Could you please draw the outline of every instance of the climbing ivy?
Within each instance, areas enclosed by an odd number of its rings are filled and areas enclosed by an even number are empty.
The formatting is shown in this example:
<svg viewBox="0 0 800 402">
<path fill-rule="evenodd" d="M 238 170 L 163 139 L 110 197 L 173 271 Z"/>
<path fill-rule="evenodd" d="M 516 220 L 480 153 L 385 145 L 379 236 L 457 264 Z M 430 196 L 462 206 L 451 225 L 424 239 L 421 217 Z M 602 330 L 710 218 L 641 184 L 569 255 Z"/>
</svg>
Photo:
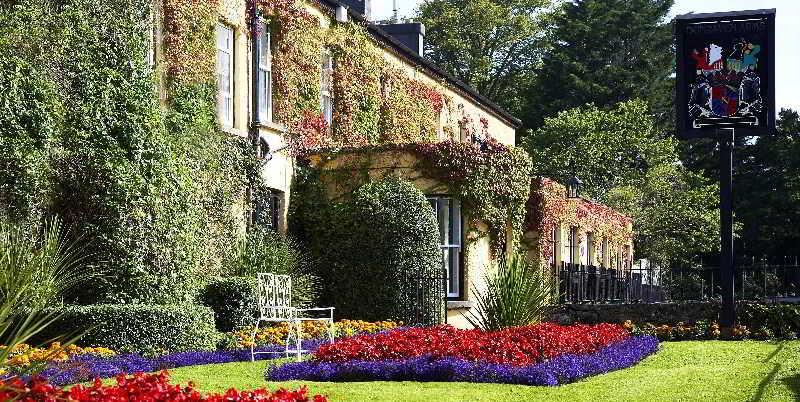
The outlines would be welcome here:
<svg viewBox="0 0 800 402">
<path fill-rule="evenodd" d="M 241 232 L 243 201 L 247 167 L 253 164 L 249 141 L 231 138 L 218 132 L 214 107 L 214 81 L 208 62 L 188 62 L 187 55 L 200 49 L 213 49 L 213 16 L 204 2 L 165 1 L 165 57 L 168 61 L 169 99 L 162 106 L 157 88 L 162 75 L 146 62 L 150 37 L 151 2 L 147 0 L 93 0 L 45 1 L 22 0 L 0 5 L 0 83 L 10 91 L 0 91 L 0 104 L 5 111 L 24 106 L 28 113 L 8 114 L 0 122 L 0 144 L 15 144 L 14 160 L 8 164 L 19 167 L 9 181 L 4 170 L 3 181 L 18 194 L 0 199 L 0 210 L 43 210 L 42 215 L 58 215 L 86 242 L 94 264 L 109 280 L 87 286 L 74 296 L 84 302 L 144 302 L 167 303 L 192 300 L 197 289 L 209 277 L 226 272 L 226 262 L 234 253 L 232 240 Z M 207 14 L 201 19 L 193 7 Z M 40 219 L 34 214 L 26 213 L 29 219 Z M 193 17 L 178 24 L 178 18 Z"/>
</svg>

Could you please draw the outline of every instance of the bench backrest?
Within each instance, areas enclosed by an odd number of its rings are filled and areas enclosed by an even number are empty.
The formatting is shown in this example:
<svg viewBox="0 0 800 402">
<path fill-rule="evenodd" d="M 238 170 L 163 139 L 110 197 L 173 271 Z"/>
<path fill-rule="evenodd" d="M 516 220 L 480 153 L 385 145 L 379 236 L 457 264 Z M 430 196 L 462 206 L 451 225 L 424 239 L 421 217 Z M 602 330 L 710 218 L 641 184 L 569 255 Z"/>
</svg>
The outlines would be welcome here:
<svg viewBox="0 0 800 402">
<path fill-rule="evenodd" d="M 256 276 L 258 280 L 257 293 L 259 311 L 262 318 L 271 318 L 275 319 L 286 318 L 292 318 L 291 297 L 291 277 L 288 275 L 280 275 L 269 273 L 260 273 Z"/>
</svg>

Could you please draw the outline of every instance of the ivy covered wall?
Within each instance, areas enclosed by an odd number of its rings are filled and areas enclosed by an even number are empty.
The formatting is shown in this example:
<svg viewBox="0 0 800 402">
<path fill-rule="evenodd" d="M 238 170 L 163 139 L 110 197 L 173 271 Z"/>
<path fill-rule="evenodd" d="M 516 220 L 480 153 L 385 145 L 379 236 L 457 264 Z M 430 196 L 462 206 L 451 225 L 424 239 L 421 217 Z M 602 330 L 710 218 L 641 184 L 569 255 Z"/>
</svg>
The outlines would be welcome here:
<svg viewBox="0 0 800 402">
<path fill-rule="evenodd" d="M 609 244 L 609 252 L 622 252 L 625 246 L 632 247 L 633 235 L 632 219 L 604 205 L 584 199 L 569 199 L 564 186 L 548 178 L 536 178 L 531 181 L 530 197 L 527 202 L 524 226 L 526 246 L 536 256 L 543 261 L 547 261 L 554 257 L 555 244 L 552 232 L 559 228 L 563 239 L 555 239 L 563 247 L 568 244 L 566 235 L 571 227 L 575 227 L 581 242 L 585 244 L 587 233 L 592 233 L 595 239 L 593 256 L 602 256 L 602 241 L 607 240 Z M 604 261 L 590 261 L 590 265 L 601 265 Z M 626 255 L 626 262 L 630 262 L 632 255 Z"/>
<path fill-rule="evenodd" d="M 170 303 L 189 300 L 208 277 L 225 272 L 225 261 L 233 255 L 234 239 L 241 233 L 244 189 L 254 163 L 248 142 L 219 134 L 214 109 L 213 36 L 216 8 L 203 2 L 164 1 L 165 64 L 155 71 L 148 61 L 152 14 L 150 0 L 102 0 L 34 1 L 22 0 L 0 4 L 0 149 L 14 149 L 12 153 L 2 152 L 0 164 L 11 167 L 0 172 L 0 212 L 36 226 L 44 216 L 59 216 L 86 245 L 96 268 L 104 273 L 105 280 L 85 287 L 85 294 L 75 295 L 84 302 L 141 302 Z M 169 88 L 165 105 L 160 104 L 159 84 Z M 211 54 L 210 62 L 186 55 Z"/>
</svg>

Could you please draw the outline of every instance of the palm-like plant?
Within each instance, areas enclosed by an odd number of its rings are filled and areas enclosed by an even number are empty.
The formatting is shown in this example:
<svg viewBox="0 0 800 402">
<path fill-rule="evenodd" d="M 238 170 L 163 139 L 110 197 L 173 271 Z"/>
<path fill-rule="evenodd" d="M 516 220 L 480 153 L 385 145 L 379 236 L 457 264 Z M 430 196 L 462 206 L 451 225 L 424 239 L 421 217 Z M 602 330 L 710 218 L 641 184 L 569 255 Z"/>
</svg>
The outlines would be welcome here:
<svg viewBox="0 0 800 402">
<path fill-rule="evenodd" d="M 526 325 L 541 321 L 547 313 L 555 295 L 555 279 L 550 273 L 520 255 L 515 254 L 510 260 L 498 263 L 493 271 L 485 275 L 486 289 L 482 291 L 473 285 L 472 292 L 476 301 L 476 309 L 471 310 L 466 318 L 473 326 L 488 331 L 497 330 L 508 327 Z"/>
<path fill-rule="evenodd" d="M 48 222 L 40 234 L 31 232 L 23 226 L 14 224 L 0 217 L 0 344 L 7 346 L 0 351 L 0 368 L 4 367 L 14 347 L 28 341 L 58 318 L 57 314 L 40 312 L 46 307 L 68 291 L 91 276 L 89 272 L 83 268 L 84 257 L 77 241 L 67 241 L 68 236 L 56 219 Z M 75 340 L 74 338 L 63 341 L 65 346 Z"/>
</svg>

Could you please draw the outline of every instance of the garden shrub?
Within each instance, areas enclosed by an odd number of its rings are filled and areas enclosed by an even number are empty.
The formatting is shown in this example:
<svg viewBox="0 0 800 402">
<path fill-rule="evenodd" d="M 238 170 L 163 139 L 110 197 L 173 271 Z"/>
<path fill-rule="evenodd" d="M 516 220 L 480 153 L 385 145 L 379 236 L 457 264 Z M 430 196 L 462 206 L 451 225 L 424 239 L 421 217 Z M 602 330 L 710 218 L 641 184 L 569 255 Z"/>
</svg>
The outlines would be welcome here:
<svg viewBox="0 0 800 402">
<path fill-rule="evenodd" d="M 748 326 L 752 330 L 761 331 L 773 336 L 783 338 L 794 339 L 800 336 L 800 305 L 796 304 L 773 304 L 751 303 L 745 303 L 737 306 L 738 317 L 738 321 Z"/>
<path fill-rule="evenodd" d="M 253 324 L 257 310 L 256 281 L 255 277 L 230 277 L 214 279 L 206 286 L 200 297 L 200 301 L 214 311 L 215 323 L 218 331 L 227 332 Z"/>
<path fill-rule="evenodd" d="M 431 207 L 423 193 L 409 182 L 396 177 L 370 182 L 357 189 L 349 200 L 327 202 L 317 176 L 313 171 L 299 175 L 295 185 L 290 227 L 308 249 L 322 285 L 322 304 L 336 306 L 336 316 L 373 321 L 390 319 L 411 323 L 438 322 L 431 316 L 443 312 L 443 298 L 433 296 L 426 300 L 418 300 L 422 278 L 441 276 L 441 258 L 437 220 Z"/>
<path fill-rule="evenodd" d="M 43 332 L 36 336 L 43 341 L 67 334 L 77 334 L 87 331 L 79 340 L 79 344 L 95 347 L 105 347 L 120 353 L 139 353 L 154 355 L 182 351 L 215 349 L 219 334 L 215 329 L 213 311 L 207 307 L 187 304 L 173 305 L 99 304 L 101 305 L 76 306 L 72 305 L 49 309 L 59 315 L 58 319 Z"/>
</svg>

